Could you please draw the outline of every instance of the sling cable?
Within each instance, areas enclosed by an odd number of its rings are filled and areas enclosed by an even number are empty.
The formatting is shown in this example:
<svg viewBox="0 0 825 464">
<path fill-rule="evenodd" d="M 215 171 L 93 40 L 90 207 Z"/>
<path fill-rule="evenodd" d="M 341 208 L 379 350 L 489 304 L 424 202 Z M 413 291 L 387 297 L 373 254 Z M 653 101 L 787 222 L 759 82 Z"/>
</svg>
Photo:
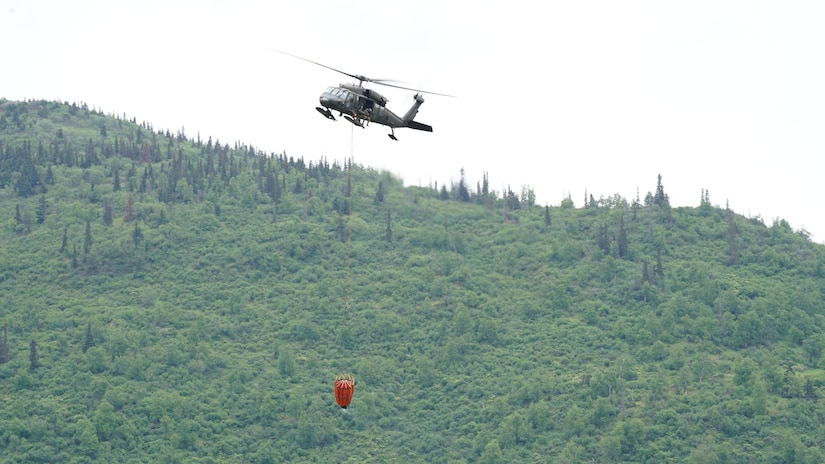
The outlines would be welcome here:
<svg viewBox="0 0 825 464">
<path fill-rule="evenodd" d="M 352 172 L 354 161 L 353 149 L 354 143 L 354 125 L 351 129 L 351 144 L 350 157 L 348 169 L 348 187 L 349 199 L 347 225 L 347 254 L 345 284 L 345 313 L 347 329 L 349 325 L 349 286 L 351 266 L 351 230 L 353 195 L 353 189 Z M 335 377 L 334 387 L 334 391 L 336 402 L 342 409 L 346 410 L 350 403 L 354 392 L 355 383 L 354 378 L 351 374 L 341 374 Z"/>
</svg>

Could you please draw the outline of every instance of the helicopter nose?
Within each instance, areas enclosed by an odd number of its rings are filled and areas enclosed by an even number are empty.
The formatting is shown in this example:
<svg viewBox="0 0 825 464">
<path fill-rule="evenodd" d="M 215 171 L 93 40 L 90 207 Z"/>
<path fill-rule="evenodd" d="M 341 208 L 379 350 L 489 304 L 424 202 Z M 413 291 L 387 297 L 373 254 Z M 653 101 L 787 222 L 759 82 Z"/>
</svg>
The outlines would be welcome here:
<svg viewBox="0 0 825 464">
<path fill-rule="evenodd" d="M 323 94 L 318 98 L 322 106 L 328 107 L 340 101 L 341 100 L 333 96 L 327 94 Z"/>
</svg>

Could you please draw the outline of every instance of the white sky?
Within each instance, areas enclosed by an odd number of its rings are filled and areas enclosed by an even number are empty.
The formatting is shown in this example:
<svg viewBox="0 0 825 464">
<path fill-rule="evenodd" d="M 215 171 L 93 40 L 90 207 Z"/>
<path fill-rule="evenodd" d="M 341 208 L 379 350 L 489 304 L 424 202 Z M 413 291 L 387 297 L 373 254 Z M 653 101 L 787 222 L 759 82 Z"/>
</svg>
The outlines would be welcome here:
<svg viewBox="0 0 825 464">
<path fill-rule="evenodd" d="M 597 198 L 618 193 L 630 199 L 654 190 L 659 172 L 674 206 L 698 206 L 702 187 L 709 190 L 711 202 L 749 216 L 761 215 L 768 225 L 776 216 L 812 233 L 815 242 L 825 243 L 825 181 L 825 1 L 790 1 L 478 1 L 224 1 L 0 0 L 0 96 L 14 101 L 26 98 L 84 102 L 96 108 L 153 123 L 154 129 L 186 130 L 187 135 L 248 143 L 264 150 L 312 159 L 343 160 L 353 154 L 357 163 L 396 173 L 409 185 L 451 182 L 463 167 L 472 188 L 487 170 L 493 189 L 533 187 L 541 204 L 557 205 L 567 193 L 581 207 L 585 190 Z M 330 122 L 315 112 L 320 93 L 328 86 L 352 82 L 346 76 L 269 50 L 274 47 L 353 74 L 402 80 L 410 86 L 459 96 L 455 98 L 428 96 L 416 119 L 434 127 L 433 134 L 399 128 L 397 143 L 387 138 L 388 129 L 375 124 L 362 131 L 341 118 Z M 413 92 L 377 87 L 390 101 L 389 108 L 402 115 L 411 103 Z"/>
</svg>

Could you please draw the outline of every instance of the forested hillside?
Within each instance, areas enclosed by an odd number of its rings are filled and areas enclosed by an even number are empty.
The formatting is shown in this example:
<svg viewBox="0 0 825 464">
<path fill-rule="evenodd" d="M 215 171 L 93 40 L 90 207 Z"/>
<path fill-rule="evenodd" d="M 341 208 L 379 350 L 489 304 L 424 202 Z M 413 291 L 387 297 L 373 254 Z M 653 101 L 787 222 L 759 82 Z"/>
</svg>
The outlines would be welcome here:
<svg viewBox="0 0 825 464">
<path fill-rule="evenodd" d="M 536 205 L 531 190 L 494 192 L 488 182 L 408 188 L 398 178 L 341 160 L 295 158 L 152 126 L 71 103 L 0 101 L 0 462 L 321 463 L 512 463 L 516 462 L 757 463 L 817 463 L 825 461 L 825 371 L 825 249 L 780 219 L 747 218 L 712 203 L 710 195 L 697 184 L 697 207 L 671 208 L 666 191 L 667 172 L 640 199 L 590 195 L 578 208 L 570 197 L 553 206 Z M 331 388 L 336 374 L 351 373 L 356 379 L 354 401 L 346 412 L 337 407 Z"/>
</svg>

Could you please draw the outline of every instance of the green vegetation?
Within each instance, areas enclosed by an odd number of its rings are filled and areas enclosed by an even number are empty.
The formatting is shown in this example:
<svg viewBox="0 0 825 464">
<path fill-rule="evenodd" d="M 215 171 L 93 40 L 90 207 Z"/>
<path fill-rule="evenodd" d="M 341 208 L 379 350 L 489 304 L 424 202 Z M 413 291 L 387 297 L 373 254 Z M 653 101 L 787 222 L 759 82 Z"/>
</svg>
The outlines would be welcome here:
<svg viewBox="0 0 825 464">
<path fill-rule="evenodd" d="M 404 187 L 399 179 L 367 168 L 265 154 L 250 146 L 189 138 L 182 129 L 174 134 L 74 104 L 0 101 L 0 322 L 4 326 L 0 356 L 0 462 L 252 462 L 500 463 L 509 462 L 768 463 L 816 463 L 825 461 L 825 363 L 825 249 L 781 219 L 769 225 L 712 205 L 705 190 L 698 208 L 671 208 L 661 176 L 645 200 L 590 196 L 580 209 L 568 197 L 558 206 L 537 206 L 531 191 L 490 191 L 487 175 L 479 186 Z M 355 395 L 347 413 L 335 406 L 332 381 L 343 371 L 356 376 Z"/>
</svg>

